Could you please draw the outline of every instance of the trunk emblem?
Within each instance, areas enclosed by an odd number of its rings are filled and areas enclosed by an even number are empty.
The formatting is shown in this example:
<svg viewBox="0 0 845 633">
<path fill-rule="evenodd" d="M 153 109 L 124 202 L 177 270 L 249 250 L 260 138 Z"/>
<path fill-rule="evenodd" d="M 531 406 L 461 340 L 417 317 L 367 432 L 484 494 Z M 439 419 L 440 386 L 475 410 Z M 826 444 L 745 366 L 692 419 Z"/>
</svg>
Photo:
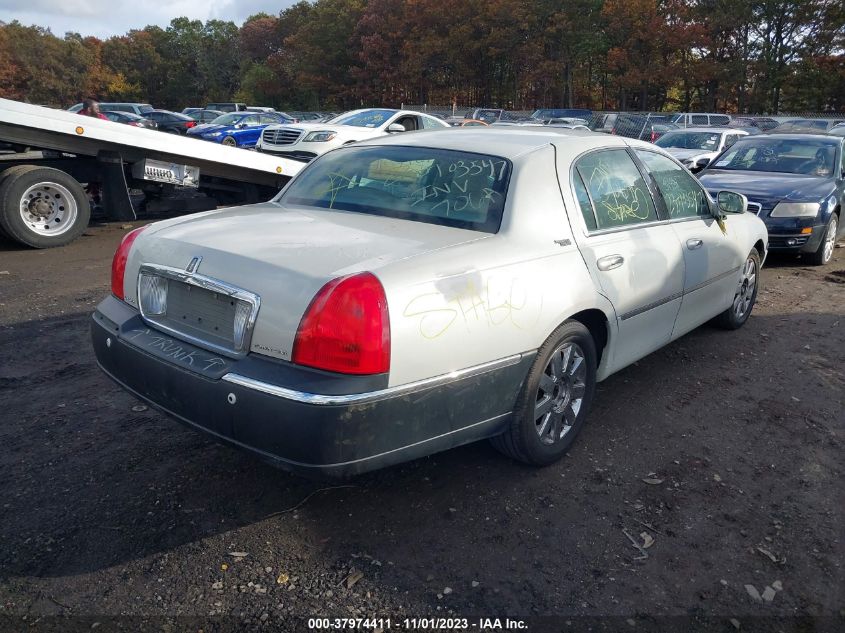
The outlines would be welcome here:
<svg viewBox="0 0 845 633">
<path fill-rule="evenodd" d="M 202 260 L 202 256 L 198 256 L 192 258 L 185 270 L 189 273 L 194 273 L 197 271 Z"/>
</svg>

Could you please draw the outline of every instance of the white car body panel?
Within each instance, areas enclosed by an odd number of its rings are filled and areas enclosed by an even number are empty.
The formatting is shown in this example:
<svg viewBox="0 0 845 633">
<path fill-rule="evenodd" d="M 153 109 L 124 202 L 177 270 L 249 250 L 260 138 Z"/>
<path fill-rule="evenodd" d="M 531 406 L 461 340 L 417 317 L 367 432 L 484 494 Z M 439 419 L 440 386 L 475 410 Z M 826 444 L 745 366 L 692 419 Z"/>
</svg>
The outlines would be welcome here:
<svg viewBox="0 0 845 633">
<path fill-rule="evenodd" d="M 725 220 L 726 236 L 712 218 L 671 221 L 591 235 L 584 224 L 569 180 L 570 166 L 582 153 L 599 148 L 657 148 L 644 142 L 597 134 L 570 135 L 546 129 L 511 128 L 495 131 L 468 128 L 446 132 L 374 139 L 366 145 L 405 145 L 476 151 L 508 158 L 514 164 L 501 226 L 496 234 L 352 212 L 286 206 L 276 202 L 216 211 L 158 223 L 137 238 L 126 267 L 125 290 L 131 302 L 140 265 L 150 263 L 184 269 L 193 257 L 203 256 L 200 272 L 258 294 L 262 303 L 251 341 L 251 351 L 289 361 L 297 327 L 311 299 L 330 278 L 370 270 L 382 282 L 388 301 L 391 333 L 390 387 L 403 385 L 536 350 L 559 324 L 583 310 L 599 310 L 606 316 L 609 339 L 597 374 L 600 380 L 716 315 L 730 303 L 740 275 L 735 268 L 759 242 L 767 243 L 765 226 L 754 214 L 734 215 Z M 608 272 L 597 271 L 595 261 L 608 254 L 622 254 L 626 265 Z M 690 257 L 681 246 L 684 238 L 701 235 L 708 247 Z M 692 288 L 724 270 L 724 277 L 701 292 Z"/>
<path fill-rule="evenodd" d="M 712 160 L 728 147 L 726 143 L 728 137 L 732 135 L 737 136 L 745 136 L 749 134 L 745 131 L 728 127 L 690 127 L 677 130 L 678 133 L 704 133 L 721 134 L 718 145 L 714 150 L 690 149 L 667 147 L 661 148 L 689 168 L 695 168 L 696 162 L 702 159 L 707 159 Z"/>
</svg>

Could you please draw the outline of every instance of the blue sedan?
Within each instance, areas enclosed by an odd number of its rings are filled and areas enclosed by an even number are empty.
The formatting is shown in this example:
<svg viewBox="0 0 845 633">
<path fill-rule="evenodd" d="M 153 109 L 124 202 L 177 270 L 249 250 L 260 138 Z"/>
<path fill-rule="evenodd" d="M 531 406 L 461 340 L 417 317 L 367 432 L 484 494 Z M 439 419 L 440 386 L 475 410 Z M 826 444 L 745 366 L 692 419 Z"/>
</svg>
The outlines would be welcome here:
<svg viewBox="0 0 845 633">
<path fill-rule="evenodd" d="M 845 139 L 825 135 L 803 134 L 770 134 L 742 138 L 714 159 L 707 168 L 698 174 L 700 181 L 714 197 L 721 190 L 737 191 L 749 199 L 748 209 L 762 218 L 768 228 L 770 252 L 789 252 L 806 254 L 814 265 L 825 265 L 832 257 L 836 241 L 845 235 L 845 225 L 840 218 L 845 204 Z"/>
<path fill-rule="evenodd" d="M 254 147 L 262 132 L 268 125 L 293 123 L 297 121 L 283 113 L 233 112 L 220 116 L 209 123 L 198 125 L 188 130 L 188 136 L 215 142 L 234 147 Z"/>
</svg>

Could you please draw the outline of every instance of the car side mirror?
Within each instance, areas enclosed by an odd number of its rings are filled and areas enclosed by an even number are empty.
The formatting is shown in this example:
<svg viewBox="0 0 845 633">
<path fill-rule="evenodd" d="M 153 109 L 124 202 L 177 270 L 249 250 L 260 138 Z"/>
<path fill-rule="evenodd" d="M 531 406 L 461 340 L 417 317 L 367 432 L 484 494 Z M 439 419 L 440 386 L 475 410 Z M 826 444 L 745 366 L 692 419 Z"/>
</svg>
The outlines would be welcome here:
<svg viewBox="0 0 845 633">
<path fill-rule="evenodd" d="M 405 132 L 406 130 L 404 126 L 402 124 L 398 123 L 391 123 L 387 128 L 387 132 L 391 133 L 396 132 Z"/>
<path fill-rule="evenodd" d="M 248 126 L 247 125 L 246 123 L 239 123 L 235 125 L 236 130 L 237 129 L 242 129 Z"/>
<path fill-rule="evenodd" d="M 717 202 L 720 211 L 729 214 L 742 214 L 748 211 L 748 202 L 747 197 L 742 194 L 729 191 L 720 191 L 717 195 Z"/>
</svg>

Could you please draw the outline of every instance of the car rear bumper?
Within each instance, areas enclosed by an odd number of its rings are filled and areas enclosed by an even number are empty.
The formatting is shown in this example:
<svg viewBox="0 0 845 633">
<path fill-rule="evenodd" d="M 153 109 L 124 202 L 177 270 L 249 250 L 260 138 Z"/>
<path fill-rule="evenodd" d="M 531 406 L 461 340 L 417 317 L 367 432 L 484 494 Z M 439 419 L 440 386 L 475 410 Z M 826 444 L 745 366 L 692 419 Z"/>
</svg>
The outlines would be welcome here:
<svg viewBox="0 0 845 633">
<path fill-rule="evenodd" d="M 254 354 L 239 360 L 219 357 L 147 326 L 136 310 L 110 295 L 99 305 L 92 318 L 92 342 L 100 368 L 122 387 L 183 423 L 231 445 L 245 449 L 282 468 L 307 475 L 340 477 L 352 475 L 419 457 L 498 434 L 504 430 L 534 353 L 530 352 L 412 385 L 388 388 L 385 375 L 373 377 L 347 377 L 312 370 Z"/>
</svg>

